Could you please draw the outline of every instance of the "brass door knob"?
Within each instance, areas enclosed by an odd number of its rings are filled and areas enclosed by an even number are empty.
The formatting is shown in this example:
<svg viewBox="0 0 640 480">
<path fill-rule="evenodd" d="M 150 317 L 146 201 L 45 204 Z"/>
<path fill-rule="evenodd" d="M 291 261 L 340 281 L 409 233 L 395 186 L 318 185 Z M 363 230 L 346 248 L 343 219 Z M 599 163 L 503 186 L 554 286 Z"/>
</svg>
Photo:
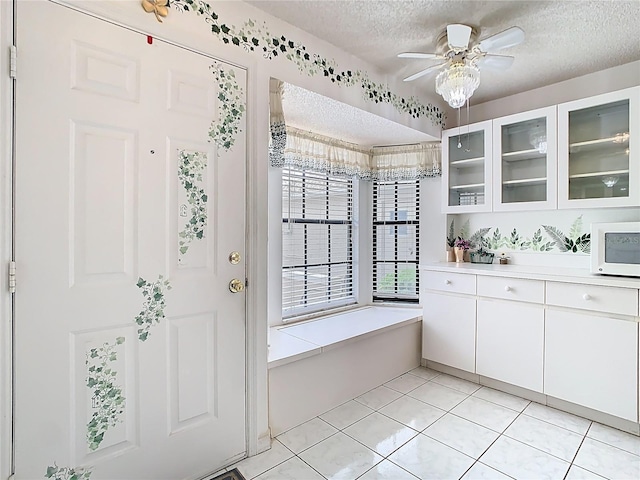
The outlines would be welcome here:
<svg viewBox="0 0 640 480">
<path fill-rule="evenodd" d="M 244 284 L 241 280 L 237 279 L 232 279 L 229 284 L 229 290 L 233 293 L 239 293 L 243 291 L 244 289 Z"/>
</svg>

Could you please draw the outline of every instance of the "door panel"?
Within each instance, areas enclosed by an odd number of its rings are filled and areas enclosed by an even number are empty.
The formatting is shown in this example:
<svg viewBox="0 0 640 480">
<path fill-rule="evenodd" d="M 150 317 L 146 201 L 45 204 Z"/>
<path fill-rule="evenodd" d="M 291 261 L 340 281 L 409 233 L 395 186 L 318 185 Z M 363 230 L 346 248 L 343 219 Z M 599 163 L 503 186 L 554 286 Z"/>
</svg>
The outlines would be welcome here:
<svg viewBox="0 0 640 480">
<path fill-rule="evenodd" d="M 15 428 L 16 479 L 41 478 L 54 464 L 62 468 L 91 467 L 91 479 L 164 479 L 197 478 L 245 455 L 245 294 L 232 294 L 227 287 L 232 278 L 244 279 L 244 260 L 234 266 L 226 260 L 233 249 L 244 255 L 246 131 L 244 114 L 245 71 L 157 40 L 148 45 L 147 37 L 50 2 L 18 2 L 19 78 L 17 84 L 16 259 L 21 281 L 16 296 Z M 221 138 L 219 125 L 232 125 L 232 137 Z"/>
</svg>

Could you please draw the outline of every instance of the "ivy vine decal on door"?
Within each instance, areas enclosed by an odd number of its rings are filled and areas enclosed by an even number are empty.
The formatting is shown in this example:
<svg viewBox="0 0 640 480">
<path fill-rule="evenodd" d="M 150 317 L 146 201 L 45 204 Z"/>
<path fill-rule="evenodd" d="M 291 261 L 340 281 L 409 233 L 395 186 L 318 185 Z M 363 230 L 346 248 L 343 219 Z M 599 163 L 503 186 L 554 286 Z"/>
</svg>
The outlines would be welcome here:
<svg viewBox="0 0 640 480">
<path fill-rule="evenodd" d="M 210 25 L 211 33 L 220 39 L 223 43 L 238 46 L 249 52 L 260 51 L 264 58 L 270 60 L 281 57 L 295 64 L 300 72 L 311 76 L 322 75 L 336 85 L 348 87 L 360 84 L 365 99 L 377 103 L 388 103 L 401 113 L 407 113 L 414 118 L 427 117 L 435 126 L 444 127 L 446 117 L 440 109 L 431 104 L 425 105 L 413 96 L 406 99 L 390 91 L 387 85 L 371 81 L 367 73 L 360 70 L 340 70 L 335 59 L 329 59 L 317 53 L 310 53 L 304 44 L 281 35 L 272 34 L 265 23 L 258 25 L 254 20 L 248 19 L 241 28 L 223 23 L 209 4 L 201 0 L 172 0 L 171 5 L 181 11 L 191 12 L 203 17 L 206 23 Z"/>
<path fill-rule="evenodd" d="M 210 138 L 218 147 L 227 151 L 234 145 L 236 136 L 240 130 L 239 125 L 243 114 L 245 110 L 245 105 L 243 99 L 243 91 L 236 79 L 234 70 L 230 69 L 227 72 L 218 62 L 210 66 L 219 89 L 218 97 L 219 105 L 218 121 L 212 123 L 209 133 Z"/>
<path fill-rule="evenodd" d="M 186 194 L 190 209 L 191 216 L 184 227 L 179 233 L 179 251 L 182 255 L 186 254 L 192 241 L 204 238 L 205 229 L 207 220 L 207 203 L 208 197 L 204 189 L 201 184 L 207 165 L 207 154 L 202 152 L 194 152 L 190 153 L 183 150 L 179 152 L 178 173 L 178 178 Z"/>
<path fill-rule="evenodd" d="M 137 331 L 139 340 L 144 342 L 148 339 L 150 329 L 154 324 L 158 324 L 165 315 L 164 311 L 165 307 L 165 290 L 170 290 L 171 286 L 169 280 L 165 280 L 162 275 L 159 275 L 158 280 L 154 282 L 150 282 L 140 277 L 136 285 L 141 289 L 144 299 L 143 304 L 143 308 L 135 318 L 135 322 L 139 327 Z"/>
<path fill-rule="evenodd" d="M 117 361 L 117 347 L 125 342 L 125 337 L 117 337 L 114 343 L 104 343 L 100 348 L 92 348 L 88 354 L 86 362 L 88 374 L 86 386 L 93 391 L 92 406 L 95 410 L 87 426 L 87 440 L 90 451 L 95 451 L 101 443 L 108 429 L 122 422 L 121 416 L 124 412 L 125 404 L 122 387 L 117 384 L 117 371 L 110 367 L 110 363 Z"/>
<path fill-rule="evenodd" d="M 92 472 L 89 468 L 75 467 L 76 468 L 66 467 L 60 467 L 54 462 L 54 466 L 48 466 L 46 471 L 45 478 L 49 478 L 53 480 L 89 480 Z"/>
<path fill-rule="evenodd" d="M 204 238 L 207 220 L 207 206 L 208 196 L 202 184 L 203 178 L 208 162 L 208 155 L 203 152 L 188 152 L 183 150 L 179 152 L 178 171 L 178 178 L 185 191 L 190 208 L 191 216 L 179 235 L 179 254 L 186 254 L 192 241 Z M 244 92 L 236 80 L 234 69 L 225 70 L 218 62 L 210 66 L 219 90 L 218 96 L 219 104 L 217 121 L 212 122 L 209 132 L 210 140 L 220 148 L 226 151 L 230 150 L 235 143 L 237 135 L 240 131 L 240 122 L 245 111 L 245 105 L 243 99 Z"/>
</svg>

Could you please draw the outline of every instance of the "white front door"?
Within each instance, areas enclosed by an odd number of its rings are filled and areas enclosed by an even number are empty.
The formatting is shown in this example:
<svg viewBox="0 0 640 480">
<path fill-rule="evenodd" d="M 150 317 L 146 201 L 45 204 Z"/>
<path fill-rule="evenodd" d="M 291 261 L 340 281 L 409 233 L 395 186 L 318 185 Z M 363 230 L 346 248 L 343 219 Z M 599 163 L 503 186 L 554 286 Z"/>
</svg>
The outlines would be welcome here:
<svg viewBox="0 0 640 480">
<path fill-rule="evenodd" d="M 20 281 L 15 297 L 15 479 L 70 478 L 74 472 L 82 479 L 167 479 L 198 478 L 245 456 L 245 294 L 230 292 L 229 283 L 234 277 L 244 282 L 246 128 L 245 123 L 245 71 L 49 2 L 18 2 L 17 161 L 15 248 Z M 229 257 L 238 251 L 238 263 Z"/>
</svg>

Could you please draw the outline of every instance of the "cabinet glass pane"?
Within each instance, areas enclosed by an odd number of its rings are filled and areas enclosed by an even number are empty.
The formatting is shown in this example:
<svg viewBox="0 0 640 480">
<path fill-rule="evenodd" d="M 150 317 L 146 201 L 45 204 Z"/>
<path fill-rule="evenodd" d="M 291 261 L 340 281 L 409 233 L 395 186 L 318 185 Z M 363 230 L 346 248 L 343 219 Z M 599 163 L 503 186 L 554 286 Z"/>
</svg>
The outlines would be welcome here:
<svg viewBox="0 0 640 480">
<path fill-rule="evenodd" d="M 481 130 L 449 137 L 449 206 L 474 205 L 481 205 L 485 203 L 485 196 L 484 173 L 485 163 L 484 140 L 484 131 Z"/>
<path fill-rule="evenodd" d="M 629 100 L 625 100 L 569 112 L 569 199 L 629 197 Z"/>
<path fill-rule="evenodd" d="M 522 202 L 547 201 L 547 132 L 546 117 L 539 118 L 502 126 L 501 149 L 501 168 L 502 176 L 501 180 L 502 198 L 502 204 Z"/>
</svg>

